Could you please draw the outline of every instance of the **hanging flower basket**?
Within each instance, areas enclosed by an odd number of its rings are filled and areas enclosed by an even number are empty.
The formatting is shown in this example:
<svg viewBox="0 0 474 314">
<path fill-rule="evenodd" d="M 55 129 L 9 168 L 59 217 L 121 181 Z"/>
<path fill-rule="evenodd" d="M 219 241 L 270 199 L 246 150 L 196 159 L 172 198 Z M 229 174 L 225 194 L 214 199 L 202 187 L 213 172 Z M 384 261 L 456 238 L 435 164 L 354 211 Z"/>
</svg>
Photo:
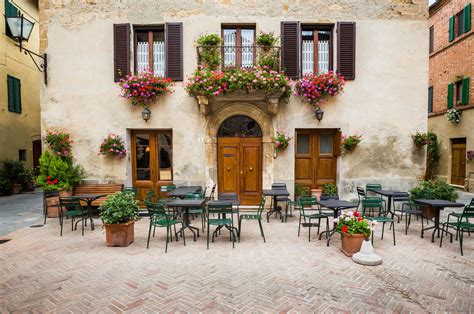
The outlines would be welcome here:
<svg viewBox="0 0 474 314">
<path fill-rule="evenodd" d="M 121 80 L 119 84 L 122 90 L 121 96 L 131 101 L 132 105 L 145 107 L 147 103 L 154 102 L 159 95 L 168 94 L 172 94 L 171 86 L 175 86 L 170 78 L 164 78 L 155 76 L 153 73 L 144 72 L 137 75 L 127 75 L 126 78 Z"/>
<path fill-rule="evenodd" d="M 341 147 L 344 151 L 346 153 L 352 152 L 355 148 L 361 141 L 362 135 L 358 135 L 354 134 L 356 135 L 342 135 Z"/>
<path fill-rule="evenodd" d="M 124 141 L 120 136 L 113 134 L 109 134 L 103 141 L 103 142 L 100 147 L 100 151 L 99 155 L 106 155 L 113 156 L 120 160 L 126 157 L 126 151 L 127 153 L 125 146 Z"/>
<path fill-rule="evenodd" d="M 461 120 L 462 114 L 462 112 L 454 108 L 447 110 L 446 115 L 446 120 L 454 124 L 458 124 Z"/>
<path fill-rule="evenodd" d="M 420 148 L 428 144 L 428 137 L 426 133 L 420 133 L 418 130 L 416 133 L 411 136 L 413 140 L 414 145 L 418 148 Z"/>
<path fill-rule="evenodd" d="M 69 133 L 63 130 L 53 129 L 48 129 L 46 136 L 44 140 L 53 153 L 59 157 L 68 158 L 72 157 L 71 149 L 73 141 L 71 139 Z"/>
<path fill-rule="evenodd" d="M 331 71 L 327 73 L 315 75 L 311 74 L 305 76 L 296 82 L 295 88 L 297 96 L 302 96 L 304 102 L 311 106 L 316 111 L 327 96 L 335 96 L 343 93 L 343 89 L 345 84 L 345 78 L 341 75 Z"/>
<path fill-rule="evenodd" d="M 280 131 L 277 131 L 275 136 L 272 137 L 272 139 L 274 146 L 275 152 L 278 153 L 282 152 L 288 147 L 290 140 L 291 142 L 292 137 L 289 136 Z"/>
<path fill-rule="evenodd" d="M 474 151 L 467 151 L 466 154 L 466 158 L 468 162 L 472 161 L 474 158 Z"/>
</svg>

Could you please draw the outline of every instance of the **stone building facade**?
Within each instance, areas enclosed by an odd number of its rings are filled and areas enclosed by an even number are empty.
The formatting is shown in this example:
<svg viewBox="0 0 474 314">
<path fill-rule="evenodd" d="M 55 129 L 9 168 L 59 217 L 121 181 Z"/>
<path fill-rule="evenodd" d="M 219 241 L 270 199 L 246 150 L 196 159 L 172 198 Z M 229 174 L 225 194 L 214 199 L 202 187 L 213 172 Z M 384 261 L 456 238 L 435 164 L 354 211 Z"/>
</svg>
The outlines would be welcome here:
<svg viewBox="0 0 474 314">
<path fill-rule="evenodd" d="M 38 4 L 34 1 L 18 0 L 14 2 L 7 0 L 2 0 L 0 4 L 0 10 L 2 17 L 0 24 L 0 159 L 21 160 L 25 161 L 29 168 L 38 165 L 38 160 L 41 154 L 40 107 L 40 73 L 36 68 L 30 56 L 20 51 L 15 40 L 10 37 L 6 27 L 6 23 L 3 15 L 17 14 L 20 10 L 30 21 L 39 21 Z M 35 52 L 39 52 L 39 26 L 35 25 L 28 41 L 23 43 L 25 47 Z"/>
<path fill-rule="evenodd" d="M 40 2 L 41 47 L 50 57 L 48 86 L 43 85 L 41 103 L 43 132 L 49 128 L 58 127 L 67 129 L 75 140 L 73 152 L 76 161 L 84 166 L 90 182 L 122 182 L 128 186 L 155 187 L 171 181 L 176 184 L 208 185 L 217 184 L 220 192 L 223 184 L 218 179 L 228 171 L 234 173 L 231 165 L 221 164 L 223 158 L 239 155 L 237 163 L 245 168 L 235 172 L 234 188 L 239 190 L 251 180 L 255 191 L 270 187 L 273 182 L 285 182 L 292 194 L 296 183 L 305 173 L 310 176 L 319 171 L 323 181 L 337 183 L 342 198 L 355 193 L 355 186 L 377 181 L 387 187 L 406 190 L 424 174 L 425 154 L 412 148 L 411 133 L 427 130 L 426 112 L 428 71 L 428 52 L 427 28 L 428 6 L 425 0 L 333 1 L 290 1 L 282 0 L 267 2 L 254 0 L 130 1 L 94 1 L 45 0 Z M 322 104 L 325 115 L 320 123 L 299 96 L 291 96 L 288 102 L 275 101 L 259 94 L 237 93 L 218 97 L 210 103 L 211 111 L 201 110 L 197 99 L 188 96 L 183 85 L 197 67 L 196 38 L 203 34 L 213 33 L 224 34 L 224 29 L 252 29 L 253 35 L 263 31 L 280 35 L 284 21 L 299 22 L 297 41 L 299 46 L 304 26 L 322 26 L 332 39 L 330 47 L 333 69 L 337 70 L 338 56 L 342 55 L 337 46 L 339 22 L 353 22 L 355 39 L 354 79 L 347 81 L 344 93 Z M 129 49 L 126 60 L 132 71 L 136 70 L 138 51 L 135 34 L 147 29 L 165 29 L 165 38 L 170 25 L 181 25 L 181 68 L 182 80 L 175 81 L 174 94 L 162 96 L 148 107 L 152 112 L 151 119 L 146 122 L 142 119 L 141 108 L 133 107 L 120 96 L 120 89 L 114 80 L 114 24 L 130 25 Z M 259 126 L 258 146 L 228 145 L 233 151 L 221 151 L 219 131 L 225 121 L 241 115 Z M 126 138 L 129 157 L 120 161 L 96 156 L 101 142 L 111 132 Z M 363 133 L 362 141 L 352 153 L 338 155 L 334 138 L 339 131 L 345 134 Z M 294 137 L 284 152 L 275 156 L 271 138 L 277 130 L 282 130 Z M 315 148 L 319 157 L 325 153 L 332 162 L 314 161 Z M 297 156 L 303 156 L 307 152 L 309 162 L 296 166 Z M 164 150 L 171 160 L 156 160 Z M 253 155 L 254 161 L 244 161 Z"/>
<path fill-rule="evenodd" d="M 441 0 L 430 7 L 429 12 L 430 40 L 431 46 L 429 62 L 430 72 L 428 93 L 429 97 L 428 109 L 429 115 L 428 124 L 430 130 L 437 134 L 441 144 L 441 158 L 437 170 L 437 175 L 451 184 L 462 186 L 469 184 L 474 188 L 474 162 L 469 162 L 466 155 L 468 151 L 474 151 L 474 130 L 473 126 L 474 116 L 473 104 L 474 90 L 472 79 L 474 75 L 474 33 L 472 29 L 472 17 L 471 8 L 474 1 L 466 0 L 455 0 L 447 1 Z M 451 108 L 455 108 L 462 113 L 461 122 L 457 124 L 449 123 L 446 118 L 446 111 Z M 469 183 L 469 172 L 472 175 Z"/>
</svg>

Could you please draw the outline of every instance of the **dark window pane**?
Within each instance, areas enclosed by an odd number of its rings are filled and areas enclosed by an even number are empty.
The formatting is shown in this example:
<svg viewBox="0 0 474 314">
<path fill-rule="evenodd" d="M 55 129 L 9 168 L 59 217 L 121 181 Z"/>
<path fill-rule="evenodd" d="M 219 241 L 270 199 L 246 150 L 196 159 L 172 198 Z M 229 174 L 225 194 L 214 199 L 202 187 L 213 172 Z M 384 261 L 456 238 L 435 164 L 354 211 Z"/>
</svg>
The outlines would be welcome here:
<svg viewBox="0 0 474 314">
<path fill-rule="evenodd" d="M 25 161 L 26 163 L 27 157 L 27 153 L 25 149 L 20 149 L 19 152 L 19 161 Z"/>
<path fill-rule="evenodd" d="M 218 131 L 218 137 L 262 137 L 262 132 L 260 127 L 256 121 L 246 116 L 241 115 L 237 115 L 229 118 L 222 123 Z"/>
<path fill-rule="evenodd" d="M 297 134 L 297 154 L 309 154 L 310 152 L 310 135 L 308 134 Z"/>
<path fill-rule="evenodd" d="M 164 42 L 165 38 L 164 35 L 164 31 L 157 31 L 153 32 L 153 41 L 156 42 Z"/>
<path fill-rule="evenodd" d="M 320 134 L 320 154 L 332 154 L 333 150 L 333 135 L 331 134 Z"/>
<path fill-rule="evenodd" d="M 136 137 L 136 176 L 137 180 L 151 180 L 150 169 L 150 139 L 148 134 L 137 134 Z"/>
<path fill-rule="evenodd" d="M 140 42 L 148 42 L 148 31 L 144 32 L 138 31 L 136 32 L 137 36 L 137 41 Z"/>
</svg>

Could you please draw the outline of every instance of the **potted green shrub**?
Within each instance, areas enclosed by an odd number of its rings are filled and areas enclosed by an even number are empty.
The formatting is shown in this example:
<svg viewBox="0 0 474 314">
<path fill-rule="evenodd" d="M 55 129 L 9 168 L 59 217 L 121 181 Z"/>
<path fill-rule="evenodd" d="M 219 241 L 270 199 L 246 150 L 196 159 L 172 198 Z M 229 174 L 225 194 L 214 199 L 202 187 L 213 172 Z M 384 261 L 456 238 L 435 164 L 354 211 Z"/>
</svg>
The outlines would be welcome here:
<svg viewBox="0 0 474 314">
<path fill-rule="evenodd" d="M 139 219 L 138 211 L 139 209 L 139 202 L 135 199 L 135 195 L 131 193 L 118 192 L 112 195 L 109 195 L 99 208 L 100 212 L 99 216 L 105 227 L 107 247 L 113 247 L 117 246 L 121 247 L 125 247 L 134 242 L 134 222 Z"/>
<path fill-rule="evenodd" d="M 195 43 L 198 47 L 199 51 L 200 64 L 205 67 L 211 70 L 215 70 L 220 66 L 221 62 L 221 51 L 220 49 L 221 39 L 220 34 L 214 33 L 212 34 L 207 34 L 199 36 Z"/>
<path fill-rule="evenodd" d="M 323 185 L 322 191 L 322 195 L 327 196 L 337 196 L 338 194 L 338 189 L 336 184 L 334 183 L 327 183 Z"/>
<path fill-rule="evenodd" d="M 279 68 L 279 51 L 276 46 L 279 40 L 279 37 L 274 35 L 273 32 L 264 33 L 266 32 L 260 32 L 256 38 L 256 44 L 258 48 L 258 54 L 257 63 L 259 67 L 266 68 L 277 71 Z"/>
<path fill-rule="evenodd" d="M 21 161 L 11 160 L 6 160 L 2 162 L 2 175 L 4 183 L 3 186 L 4 189 L 9 187 L 9 190 L 6 190 L 7 193 L 12 194 L 19 194 L 22 190 L 23 184 L 25 180 L 26 168 L 25 163 Z"/>
<path fill-rule="evenodd" d="M 301 196 L 309 195 L 309 187 L 303 185 L 298 183 L 296 183 L 295 186 L 295 195 L 296 201 L 300 201 L 299 200 Z"/>
<path fill-rule="evenodd" d="M 449 201 L 455 201 L 458 199 L 458 195 L 455 189 L 447 183 L 437 179 L 433 180 L 425 180 L 420 182 L 418 186 L 415 187 L 410 190 L 411 200 L 421 199 L 437 199 Z M 429 219 L 435 217 L 435 208 L 422 207 L 423 216 Z"/>
</svg>

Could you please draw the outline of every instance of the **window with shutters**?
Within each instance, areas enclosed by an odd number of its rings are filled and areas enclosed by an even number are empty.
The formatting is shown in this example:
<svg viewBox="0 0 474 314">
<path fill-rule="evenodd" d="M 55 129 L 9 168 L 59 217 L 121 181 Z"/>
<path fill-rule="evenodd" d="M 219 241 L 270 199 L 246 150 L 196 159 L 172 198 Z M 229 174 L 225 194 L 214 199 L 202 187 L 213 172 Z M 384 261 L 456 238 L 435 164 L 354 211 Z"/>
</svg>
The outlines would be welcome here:
<svg viewBox="0 0 474 314">
<path fill-rule="evenodd" d="M 455 103 L 456 105 L 460 105 L 461 104 L 462 90 L 462 80 L 459 80 L 455 82 Z"/>
<path fill-rule="evenodd" d="M 154 73 L 155 76 L 164 77 L 166 68 L 165 53 L 165 34 L 163 26 L 150 27 L 152 28 L 136 27 L 134 29 L 134 68 L 136 73 L 149 72 Z"/>
<path fill-rule="evenodd" d="M 7 78 L 8 100 L 8 110 L 11 112 L 17 113 L 21 113 L 22 109 L 21 102 L 21 84 L 20 80 L 12 76 L 8 75 Z"/>
<path fill-rule="evenodd" d="M 301 25 L 301 71 L 302 75 L 323 73 L 327 73 L 333 69 L 332 61 L 333 60 L 332 53 L 333 48 L 332 40 L 333 26 L 321 26 Z"/>
<path fill-rule="evenodd" d="M 255 63 L 255 25 L 222 25 L 222 38 L 223 46 L 222 50 L 223 60 L 223 66 L 249 67 L 253 67 Z"/>
<path fill-rule="evenodd" d="M 467 33 L 471 30 L 471 9 L 472 5 L 468 4 L 466 7 L 455 15 L 451 16 L 449 22 L 449 42 L 460 36 Z"/>
<path fill-rule="evenodd" d="M 468 77 L 463 77 L 456 81 L 453 88 L 454 90 L 454 100 L 456 105 L 468 105 L 469 103 L 470 82 L 470 78 Z"/>
<path fill-rule="evenodd" d="M 464 32 L 464 10 L 463 10 L 456 14 L 455 19 L 455 32 L 456 36 L 461 36 Z"/>
<path fill-rule="evenodd" d="M 434 26 L 431 26 L 429 30 L 429 53 L 432 53 L 434 50 Z"/>
<path fill-rule="evenodd" d="M 430 86 L 428 89 L 428 113 L 432 113 L 433 111 L 433 86 Z"/>
</svg>

